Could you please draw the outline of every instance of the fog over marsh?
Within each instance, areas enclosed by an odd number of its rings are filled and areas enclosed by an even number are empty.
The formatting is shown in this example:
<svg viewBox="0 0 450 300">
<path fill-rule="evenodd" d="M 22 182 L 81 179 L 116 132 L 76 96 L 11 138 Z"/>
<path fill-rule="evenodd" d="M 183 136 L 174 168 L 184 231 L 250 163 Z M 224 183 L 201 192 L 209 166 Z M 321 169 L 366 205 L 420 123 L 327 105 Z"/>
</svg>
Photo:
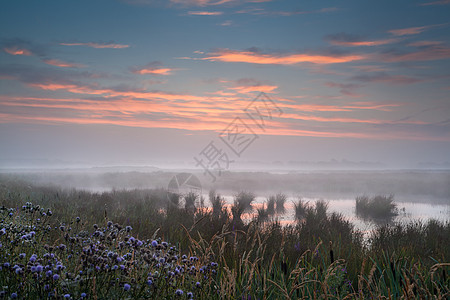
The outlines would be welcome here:
<svg viewBox="0 0 450 300">
<path fill-rule="evenodd" d="M 450 204 L 450 171 L 426 171 L 422 170 L 388 171 L 325 171 L 303 172 L 266 172 L 260 171 L 248 172 L 223 172 L 216 182 L 212 181 L 202 173 L 204 172 L 189 170 L 200 179 L 202 190 L 206 193 L 212 189 L 227 195 L 233 195 L 241 191 L 251 191 L 258 196 L 267 197 L 272 194 L 281 192 L 291 197 L 309 197 L 330 199 L 353 198 L 359 195 L 394 195 L 396 201 L 444 204 Z M 187 170 L 160 170 L 156 168 L 135 168 L 134 172 L 130 168 L 120 171 L 110 169 L 109 171 L 102 168 L 89 168 L 91 169 L 68 170 L 43 170 L 7 172 L 0 173 L 0 180 L 23 180 L 36 185 L 49 185 L 70 188 L 82 189 L 97 192 L 112 190 L 166 188 L 174 175 Z"/>
</svg>

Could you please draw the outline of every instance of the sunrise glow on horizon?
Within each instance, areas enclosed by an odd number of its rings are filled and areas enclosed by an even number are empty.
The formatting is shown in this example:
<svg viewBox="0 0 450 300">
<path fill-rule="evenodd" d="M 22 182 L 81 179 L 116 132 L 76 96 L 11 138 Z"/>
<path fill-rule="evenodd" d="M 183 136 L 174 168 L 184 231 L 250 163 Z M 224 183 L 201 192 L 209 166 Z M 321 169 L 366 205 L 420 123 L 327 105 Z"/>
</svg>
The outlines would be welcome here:
<svg viewBox="0 0 450 300">
<path fill-rule="evenodd" d="M 448 20 L 450 5 L 449 1 L 380 1 L 369 3 L 349 1 L 216 0 L 120 0 L 114 1 L 38 1 L 9 1 L 1 4 L 0 65 L 0 155 L 4 159 L 54 159 L 108 163 L 143 162 L 157 160 L 188 160 L 238 116 L 260 136 L 261 144 L 247 153 L 247 160 L 317 160 L 342 159 L 391 163 L 397 161 L 413 166 L 422 162 L 444 163 L 450 161 L 450 24 Z M 267 120 L 262 131 L 244 111 L 262 91 L 283 113 Z"/>
</svg>

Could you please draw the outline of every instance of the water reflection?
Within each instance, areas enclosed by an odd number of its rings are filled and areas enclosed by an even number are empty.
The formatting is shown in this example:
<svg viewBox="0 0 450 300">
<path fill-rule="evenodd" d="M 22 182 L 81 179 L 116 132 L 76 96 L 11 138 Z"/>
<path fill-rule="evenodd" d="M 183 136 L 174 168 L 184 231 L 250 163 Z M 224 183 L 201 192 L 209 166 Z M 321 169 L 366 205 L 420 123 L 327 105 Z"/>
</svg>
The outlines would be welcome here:
<svg viewBox="0 0 450 300">
<path fill-rule="evenodd" d="M 414 220 L 419 220 L 424 222 L 433 219 L 443 222 L 450 221 L 450 205 L 440 204 L 415 203 L 411 202 L 397 202 L 398 215 L 388 220 L 379 220 L 358 218 L 355 211 L 355 199 L 330 199 L 308 198 L 302 198 L 302 200 L 314 206 L 317 201 L 324 200 L 328 203 L 328 213 L 336 212 L 342 214 L 346 220 L 350 221 L 357 229 L 363 232 L 369 232 L 374 229 L 377 225 L 389 222 L 396 222 L 407 223 Z M 285 214 L 275 214 L 274 218 L 278 220 L 282 225 L 295 224 L 295 214 L 294 205 L 299 199 L 292 197 L 288 197 L 285 204 Z M 257 215 L 257 208 L 262 208 L 267 200 L 267 197 L 257 197 L 252 205 L 253 211 L 243 215 L 242 219 L 248 221 Z M 234 196 L 230 195 L 223 196 L 225 203 L 225 207 L 229 207 L 234 202 Z M 207 200 L 207 195 L 204 196 Z"/>
</svg>

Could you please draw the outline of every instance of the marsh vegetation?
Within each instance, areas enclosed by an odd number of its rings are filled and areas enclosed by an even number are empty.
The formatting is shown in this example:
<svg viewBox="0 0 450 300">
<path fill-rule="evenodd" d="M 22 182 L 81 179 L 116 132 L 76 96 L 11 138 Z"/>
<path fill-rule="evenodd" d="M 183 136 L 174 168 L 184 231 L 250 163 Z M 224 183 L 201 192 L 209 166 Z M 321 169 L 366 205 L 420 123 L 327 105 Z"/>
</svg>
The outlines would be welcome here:
<svg viewBox="0 0 450 300">
<path fill-rule="evenodd" d="M 156 299 L 176 298 L 215 299 L 273 299 L 318 298 L 341 299 L 345 297 L 367 299 L 387 297 L 398 298 L 406 295 L 413 298 L 449 297 L 450 223 L 437 221 L 387 224 L 377 227 L 366 240 L 362 233 L 340 214 L 329 212 L 326 201 L 318 201 L 314 205 L 300 201 L 295 206 L 297 222 L 282 226 L 276 216 L 285 201 L 283 194 L 268 196 L 266 205 L 256 212 L 251 205 L 256 196 L 249 192 L 236 193 L 232 206 L 226 206 L 223 197 L 217 192 L 211 191 L 208 199 L 200 200 L 201 196 L 193 194 L 177 195 L 163 189 L 127 190 L 97 193 L 68 189 L 32 185 L 14 180 L 1 182 L 0 258 L 2 266 L 0 281 L 2 295 L 30 299 L 52 298 L 93 299 L 127 298 Z M 242 215 L 253 211 L 251 219 L 243 220 Z"/>
</svg>

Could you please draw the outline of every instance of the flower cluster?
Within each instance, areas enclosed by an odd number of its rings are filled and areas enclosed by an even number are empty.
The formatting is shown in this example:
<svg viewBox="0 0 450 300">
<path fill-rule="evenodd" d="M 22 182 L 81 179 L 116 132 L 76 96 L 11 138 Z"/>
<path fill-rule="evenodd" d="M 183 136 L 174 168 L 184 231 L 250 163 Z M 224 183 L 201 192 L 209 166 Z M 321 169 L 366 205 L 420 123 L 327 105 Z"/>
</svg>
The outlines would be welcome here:
<svg viewBox="0 0 450 300">
<path fill-rule="evenodd" d="M 1 208 L 0 223 L 0 287 L 6 287 L 0 294 L 11 298 L 18 297 L 80 299 L 88 297 L 94 287 L 96 293 L 108 298 L 142 298 L 161 297 L 166 298 L 181 297 L 191 299 L 203 293 L 204 287 L 213 285 L 218 267 L 217 263 L 195 256 L 182 255 L 176 247 L 158 238 L 152 239 L 140 239 L 132 235 L 133 229 L 129 226 L 122 226 L 109 221 L 103 226 L 95 224 L 89 226 L 78 217 L 72 222 L 51 227 L 47 219 L 54 213 L 27 202 L 20 210 Z"/>
</svg>

